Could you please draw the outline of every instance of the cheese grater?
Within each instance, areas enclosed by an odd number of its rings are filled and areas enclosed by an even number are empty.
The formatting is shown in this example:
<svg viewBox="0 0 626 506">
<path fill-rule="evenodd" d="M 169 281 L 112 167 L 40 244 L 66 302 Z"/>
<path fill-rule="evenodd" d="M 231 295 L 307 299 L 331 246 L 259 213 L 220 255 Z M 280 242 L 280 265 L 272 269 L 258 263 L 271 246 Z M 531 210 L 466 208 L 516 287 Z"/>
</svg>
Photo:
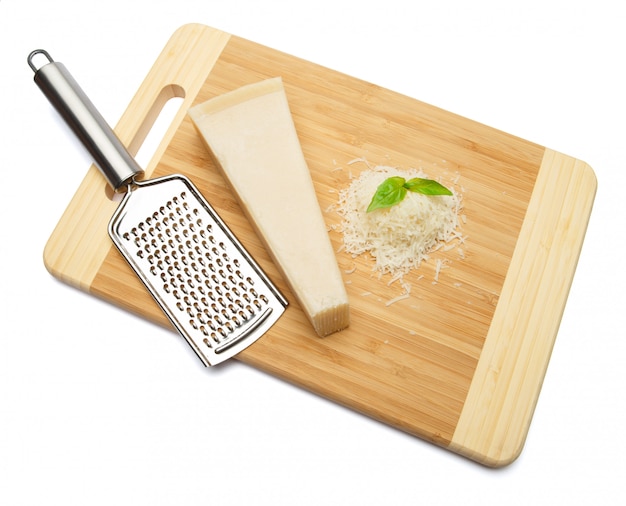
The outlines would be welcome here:
<svg viewBox="0 0 626 506">
<path fill-rule="evenodd" d="M 126 192 L 109 223 L 108 232 L 115 245 L 175 327 L 206 366 L 215 365 L 233 356 L 262 336 L 279 318 L 288 304 L 286 300 L 189 179 L 182 175 L 173 175 L 140 181 L 143 171 L 67 70 L 63 64 L 54 61 L 46 51 L 39 49 L 28 55 L 28 63 L 34 72 L 34 81 L 88 150 L 110 186 L 117 192 Z M 38 68 L 33 61 L 39 54 L 48 62 Z"/>
</svg>

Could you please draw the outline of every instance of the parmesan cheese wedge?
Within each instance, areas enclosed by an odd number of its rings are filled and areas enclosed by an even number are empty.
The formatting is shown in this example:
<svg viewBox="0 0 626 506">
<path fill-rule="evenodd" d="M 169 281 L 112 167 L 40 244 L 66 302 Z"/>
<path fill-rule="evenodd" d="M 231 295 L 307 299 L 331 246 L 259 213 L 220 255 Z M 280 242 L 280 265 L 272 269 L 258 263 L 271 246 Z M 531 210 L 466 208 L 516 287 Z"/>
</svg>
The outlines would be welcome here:
<svg viewBox="0 0 626 506">
<path fill-rule="evenodd" d="M 278 266 L 318 335 L 323 337 L 347 327 L 349 323 L 349 307 L 347 294 L 328 234 L 308 168 L 301 149 L 281 79 L 273 78 L 243 87 L 212 99 L 190 109 L 189 114 L 195 126 L 237 197 L 240 204 Z"/>
</svg>

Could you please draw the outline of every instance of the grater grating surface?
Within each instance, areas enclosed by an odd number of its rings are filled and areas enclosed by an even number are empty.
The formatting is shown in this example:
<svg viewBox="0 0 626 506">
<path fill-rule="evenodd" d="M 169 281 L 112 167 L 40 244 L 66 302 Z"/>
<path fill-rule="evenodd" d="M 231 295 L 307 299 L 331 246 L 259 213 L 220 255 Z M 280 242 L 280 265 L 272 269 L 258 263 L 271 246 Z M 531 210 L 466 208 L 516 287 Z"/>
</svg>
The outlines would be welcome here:
<svg viewBox="0 0 626 506">
<path fill-rule="evenodd" d="M 135 183 L 136 189 L 129 190 L 109 223 L 109 233 L 114 243 L 141 279 L 169 319 L 206 365 L 214 365 L 234 355 L 260 337 L 283 313 L 286 301 L 207 202 L 185 176 L 175 175 Z"/>
</svg>

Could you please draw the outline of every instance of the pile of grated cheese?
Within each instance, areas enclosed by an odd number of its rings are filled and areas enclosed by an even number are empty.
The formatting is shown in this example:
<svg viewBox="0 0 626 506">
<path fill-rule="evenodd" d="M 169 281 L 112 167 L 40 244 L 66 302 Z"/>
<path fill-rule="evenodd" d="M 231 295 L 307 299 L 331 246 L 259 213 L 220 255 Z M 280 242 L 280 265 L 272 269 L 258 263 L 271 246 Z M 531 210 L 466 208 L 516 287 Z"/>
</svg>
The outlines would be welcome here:
<svg viewBox="0 0 626 506">
<path fill-rule="evenodd" d="M 461 208 L 461 196 L 452 188 L 448 187 L 452 192 L 453 196 L 428 196 L 408 191 L 403 201 L 389 209 L 380 209 L 367 213 L 366 210 L 379 185 L 386 179 L 392 176 L 400 176 L 408 180 L 415 177 L 428 178 L 421 170 L 412 169 L 405 171 L 386 166 L 377 166 L 364 171 L 346 188 L 340 191 L 336 210 L 343 217 L 342 230 L 345 251 L 351 254 L 355 257 L 368 252 L 376 262 L 372 269 L 380 275 L 389 274 L 393 277 L 390 283 L 402 277 L 427 259 L 430 252 L 443 247 L 447 249 L 451 247 L 445 245 L 456 239 L 462 240 L 461 234 L 457 229 L 459 225 L 459 212 Z M 438 262 L 437 276 L 441 267 Z"/>
</svg>

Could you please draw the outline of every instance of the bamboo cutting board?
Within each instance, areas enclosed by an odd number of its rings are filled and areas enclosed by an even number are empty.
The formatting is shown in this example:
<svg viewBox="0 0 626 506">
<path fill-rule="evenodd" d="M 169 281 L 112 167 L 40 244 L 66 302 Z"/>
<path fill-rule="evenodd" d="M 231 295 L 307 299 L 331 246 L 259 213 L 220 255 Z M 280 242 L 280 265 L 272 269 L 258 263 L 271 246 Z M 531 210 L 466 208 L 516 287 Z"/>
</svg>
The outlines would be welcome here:
<svg viewBox="0 0 626 506">
<path fill-rule="evenodd" d="M 374 85 L 203 25 L 184 25 L 172 36 L 115 129 L 135 154 L 163 105 L 172 97 L 184 97 L 183 103 L 146 171 L 146 178 L 178 172 L 189 176 L 291 302 L 286 313 L 268 334 L 238 356 L 242 361 L 411 434 L 418 436 L 489 466 L 503 466 L 515 459 L 522 449 L 553 346 L 597 189 L 593 169 L 579 160 Z M 226 185 L 185 113 L 191 106 L 240 86 L 281 75 L 299 136 L 350 297 L 352 323 L 348 330 L 321 339 L 316 336 Z M 338 190 L 345 188 L 366 164 L 348 162 L 365 157 L 372 165 L 392 165 L 402 169 L 421 167 L 431 178 L 440 177 L 462 191 L 465 217 L 462 227 L 464 243 L 448 251 L 439 251 L 406 279 L 412 286 L 409 298 L 386 304 L 403 293 L 401 287 L 371 274 L 372 261 L 366 257 L 353 258 L 341 250 L 340 218 L 334 210 Z M 98 171 L 91 167 L 48 242 L 44 256 L 47 269 L 60 279 L 162 325 L 170 325 L 110 241 L 105 228 L 117 205 Z M 445 265 L 437 277 L 434 269 L 438 259 Z"/>
</svg>

